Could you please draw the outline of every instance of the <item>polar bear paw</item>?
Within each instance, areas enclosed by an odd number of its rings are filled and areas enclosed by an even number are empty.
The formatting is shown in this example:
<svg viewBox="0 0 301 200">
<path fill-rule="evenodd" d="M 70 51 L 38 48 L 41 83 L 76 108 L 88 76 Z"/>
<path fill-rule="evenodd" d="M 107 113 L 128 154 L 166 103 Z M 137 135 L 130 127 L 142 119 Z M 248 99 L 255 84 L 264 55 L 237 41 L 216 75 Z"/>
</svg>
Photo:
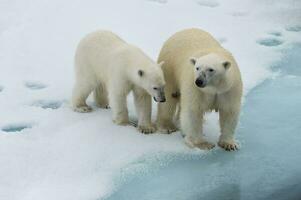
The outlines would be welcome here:
<svg viewBox="0 0 301 200">
<path fill-rule="evenodd" d="M 239 149 L 239 145 L 235 142 L 235 140 L 226 141 L 220 140 L 218 143 L 219 146 L 227 151 L 234 151 Z"/>
<path fill-rule="evenodd" d="M 142 133 L 147 134 L 154 133 L 156 131 L 156 127 L 153 125 L 138 125 L 137 129 Z"/>
<path fill-rule="evenodd" d="M 112 108 L 108 105 L 99 105 L 97 106 L 103 109 L 108 109 Z"/>
<path fill-rule="evenodd" d="M 125 126 L 129 125 L 129 120 L 127 119 L 114 119 L 113 122 L 118 125 Z"/>
<path fill-rule="evenodd" d="M 158 131 L 165 134 L 169 134 L 178 130 L 176 126 L 175 125 L 170 123 L 171 124 L 166 124 L 158 126 Z"/>
<path fill-rule="evenodd" d="M 185 139 L 186 146 L 187 145 L 191 148 L 192 148 L 196 147 L 203 150 L 209 150 L 215 147 L 215 145 L 206 141 L 202 140 L 203 139 L 194 140 L 191 138 L 186 136 Z"/>
<path fill-rule="evenodd" d="M 81 106 L 79 107 L 74 107 L 73 110 L 77 112 L 83 113 L 87 113 L 92 111 L 92 108 L 89 106 Z"/>
</svg>

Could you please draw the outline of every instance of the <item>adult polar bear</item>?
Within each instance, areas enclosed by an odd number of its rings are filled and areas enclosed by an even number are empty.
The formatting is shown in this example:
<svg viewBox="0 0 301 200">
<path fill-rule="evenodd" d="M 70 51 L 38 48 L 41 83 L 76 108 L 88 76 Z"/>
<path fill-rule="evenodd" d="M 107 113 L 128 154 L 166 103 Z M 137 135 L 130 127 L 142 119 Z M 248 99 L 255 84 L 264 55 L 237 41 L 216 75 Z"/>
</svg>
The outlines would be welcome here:
<svg viewBox="0 0 301 200">
<path fill-rule="evenodd" d="M 188 29 L 176 33 L 166 41 L 160 53 L 158 61 L 163 61 L 166 63 L 162 67 L 166 83 L 165 89 L 166 99 L 166 103 L 158 105 L 158 110 L 157 123 L 158 129 L 164 132 L 171 132 L 176 130 L 173 120 L 177 104 L 180 100 L 180 123 L 182 131 L 185 136 L 185 142 L 190 146 L 195 146 L 204 149 L 209 149 L 214 147 L 214 145 L 204 141 L 202 123 L 203 125 L 203 116 L 205 112 L 213 110 L 219 111 L 221 134 L 218 145 L 227 150 L 236 150 L 238 147 L 234 138 L 234 133 L 238 120 L 241 106 L 242 88 L 242 82 L 239 69 L 232 55 L 226 50 L 208 33 L 199 29 Z"/>
<path fill-rule="evenodd" d="M 138 117 L 138 129 L 144 133 L 150 133 L 155 131 L 155 127 L 151 122 L 151 95 L 157 102 L 164 102 L 165 98 L 163 88 L 165 84 L 163 73 L 161 67 L 162 63 L 157 65 L 138 48 L 125 42 L 110 31 L 98 31 L 89 34 L 81 40 L 78 46 L 75 57 L 75 67 L 76 79 L 72 97 L 73 110 L 80 112 L 89 112 L 93 109 L 86 104 L 86 100 L 90 93 L 94 90 L 94 99 L 97 105 L 102 108 L 108 108 L 109 104 L 112 109 L 114 123 L 121 125 L 125 125 L 129 123 L 128 116 L 127 103 L 126 99 L 129 92 L 133 91 L 135 104 Z"/>
</svg>

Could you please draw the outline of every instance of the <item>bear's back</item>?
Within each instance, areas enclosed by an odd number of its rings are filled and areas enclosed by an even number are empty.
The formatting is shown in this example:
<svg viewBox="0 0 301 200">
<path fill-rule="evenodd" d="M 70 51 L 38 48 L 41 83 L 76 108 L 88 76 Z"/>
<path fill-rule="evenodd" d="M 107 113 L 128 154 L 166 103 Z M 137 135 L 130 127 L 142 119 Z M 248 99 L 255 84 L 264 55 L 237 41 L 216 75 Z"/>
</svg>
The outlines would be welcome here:
<svg viewBox="0 0 301 200">
<path fill-rule="evenodd" d="M 105 66 L 116 56 L 114 55 L 125 47 L 129 45 L 113 32 L 104 30 L 100 30 L 88 34 L 80 41 L 76 51 L 75 57 L 75 61 L 76 65 L 87 65 L 81 67 L 85 67 L 88 65 L 93 68 L 103 66 Z"/>
<path fill-rule="evenodd" d="M 194 28 L 190 28 L 192 29 L 187 29 L 177 32 L 166 42 L 168 45 L 169 41 L 174 44 L 177 43 L 182 49 L 191 50 L 196 50 L 202 48 L 215 48 L 220 47 L 220 44 L 207 32 L 200 29 Z"/>
<path fill-rule="evenodd" d="M 210 49 L 216 49 L 221 48 L 221 46 L 210 34 L 205 31 L 199 29 L 193 28 L 189 29 L 187 29 L 180 31 L 176 33 L 167 40 L 164 44 L 159 57 L 169 57 L 169 53 L 173 58 L 171 59 L 176 59 L 178 64 L 181 59 L 182 59 L 192 55 L 199 51 L 201 49 L 205 51 L 207 50 L 210 51 Z M 175 58 L 174 55 L 178 55 Z"/>
<path fill-rule="evenodd" d="M 90 51 L 94 52 L 98 52 L 101 51 L 105 52 L 113 48 L 117 48 L 119 46 L 126 44 L 121 38 L 112 32 L 110 31 L 103 30 L 99 30 L 88 34 L 81 40 L 78 46 L 78 50 L 80 50 L 82 49 L 87 52 L 91 53 Z"/>
</svg>

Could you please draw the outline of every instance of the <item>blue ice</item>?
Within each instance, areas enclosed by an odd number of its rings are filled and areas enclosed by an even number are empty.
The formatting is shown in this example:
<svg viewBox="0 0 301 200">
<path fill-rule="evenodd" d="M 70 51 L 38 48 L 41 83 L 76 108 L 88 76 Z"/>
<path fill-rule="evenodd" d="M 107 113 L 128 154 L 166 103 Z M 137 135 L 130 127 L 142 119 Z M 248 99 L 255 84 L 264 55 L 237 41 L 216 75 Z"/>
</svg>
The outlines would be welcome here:
<svg viewBox="0 0 301 200">
<path fill-rule="evenodd" d="M 24 86 L 25 84 L 25 88 L 26 87 L 30 89 L 35 90 L 43 89 L 47 87 L 45 84 L 38 82 L 25 82 Z"/>
<path fill-rule="evenodd" d="M 31 128 L 31 125 L 27 124 L 11 124 L 7 125 L 3 127 L 2 128 L 1 130 L 5 132 L 13 133 L 14 132 L 19 132 L 25 129 L 30 128 Z"/>
<path fill-rule="evenodd" d="M 38 100 L 40 101 L 35 101 L 37 102 L 33 103 L 33 106 L 42 107 L 40 108 L 47 109 L 56 109 L 60 108 L 63 103 L 62 101 L 52 100 Z"/>
<path fill-rule="evenodd" d="M 117 190 L 105 200 L 118 200 L 122 199 L 133 200 L 197 200 L 201 199 L 210 200 L 270 200 L 294 200 L 301 199 L 301 115 L 300 111 L 301 93 L 301 62 L 299 58 L 301 53 L 301 43 L 285 53 L 286 57 L 274 68 L 281 71 L 281 75 L 274 79 L 268 80 L 255 88 L 248 94 L 243 108 L 239 127 L 237 131 L 237 137 L 243 144 L 241 149 L 236 152 L 227 152 L 217 148 L 204 156 L 193 156 L 189 157 L 178 155 L 161 155 L 156 162 L 144 163 L 147 169 L 142 172 L 130 173 L 125 177 L 116 178 Z"/>
<path fill-rule="evenodd" d="M 301 30 L 301 26 L 295 25 L 297 26 L 291 26 L 286 28 L 287 31 L 296 32 L 300 32 Z"/>
<path fill-rule="evenodd" d="M 269 46 L 269 47 L 273 46 L 277 46 L 282 44 L 284 42 L 280 40 L 275 38 L 263 38 L 265 39 L 261 39 L 256 42 L 259 44 L 265 46 Z"/>
<path fill-rule="evenodd" d="M 279 37 L 283 35 L 282 34 L 280 31 L 272 31 L 268 33 L 268 34 Z"/>
</svg>

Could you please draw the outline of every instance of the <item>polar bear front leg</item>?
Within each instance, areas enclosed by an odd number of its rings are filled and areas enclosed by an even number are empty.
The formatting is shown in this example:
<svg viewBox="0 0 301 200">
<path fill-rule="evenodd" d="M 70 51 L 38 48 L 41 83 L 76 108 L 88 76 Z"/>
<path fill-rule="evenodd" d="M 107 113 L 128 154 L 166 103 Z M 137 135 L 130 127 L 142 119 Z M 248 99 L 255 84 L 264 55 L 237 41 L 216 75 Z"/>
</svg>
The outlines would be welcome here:
<svg viewBox="0 0 301 200">
<path fill-rule="evenodd" d="M 106 109 L 110 108 L 109 105 L 108 97 L 108 93 L 105 85 L 101 83 L 99 83 L 94 90 L 93 94 L 94 100 L 97 106 L 101 108 Z"/>
<path fill-rule="evenodd" d="M 212 149 L 215 145 L 208 142 L 204 139 L 203 132 L 203 112 L 194 110 L 181 106 L 181 110 L 180 117 L 181 127 L 182 131 L 185 136 L 185 142 L 189 147 L 194 148 L 192 147 L 197 147 L 201 149 Z"/>
<path fill-rule="evenodd" d="M 156 130 L 155 126 L 152 124 L 151 119 L 151 112 L 152 106 L 151 97 L 147 92 L 142 89 L 138 88 L 134 88 L 133 92 L 134 96 L 134 101 L 138 118 L 138 130 L 143 133 L 147 134 L 155 132 Z"/>
<path fill-rule="evenodd" d="M 128 115 L 127 102 L 127 93 L 124 93 L 124 91 L 116 90 L 110 90 L 109 95 L 110 107 L 111 105 L 113 117 L 113 122 L 118 125 L 128 125 L 129 123 Z"/>
<path fill-rule="evenodd" d="M 228 151 L 233 151 L 238 149 L 238 145 L 235 140 L 234 137 L 235 128 L 236 128 L 238 122 L 239 114 L 239 109 L 241 108 L 236 109 L 232 108 L 233 109 L 226 109 L 228 110 L 222 109 L 219 110 L 221 134 L 221 135 L 219 139 L 218 145 Z"/>
<path fill-rule="evenodd" d="M 157 122 L 158 130 L 162 133 L 170 134 L 171 133 L 177 131 L 177 127 L 174 125 L 173 118 L 175 114 L 177 102 L 177 100 L 172 98 L 172 97 L 167 96 L 166 98 L 166 102 L 163 103 L 159 103 L 158 105 Z"/>
</svg>

